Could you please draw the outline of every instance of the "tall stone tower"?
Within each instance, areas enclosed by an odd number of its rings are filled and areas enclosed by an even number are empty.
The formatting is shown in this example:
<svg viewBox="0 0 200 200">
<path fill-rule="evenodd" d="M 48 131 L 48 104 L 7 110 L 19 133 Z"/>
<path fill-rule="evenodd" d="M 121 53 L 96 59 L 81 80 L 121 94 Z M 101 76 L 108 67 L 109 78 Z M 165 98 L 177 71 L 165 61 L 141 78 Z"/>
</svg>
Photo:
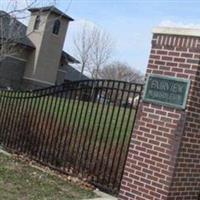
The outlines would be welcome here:
<svg viewBox="0 0 200 200">
<path fill-rule="evenodd" d="M 56 80 L 57 72 L 59 65 L 63 47 L 66 34 L 69 22 L 74 20 L 53 6 L 49 6 L 51 7 L 33 8 L 29 9 L 31 16 L 27 30 L 27 35 L 32 42 L 35 46 L 35 50 L 31 53 L 26 65 L 26 69 L 24 75 L 24 80 L 29 81 L 37 85 L 45 86 L 54 85 Z"/>
</svg>

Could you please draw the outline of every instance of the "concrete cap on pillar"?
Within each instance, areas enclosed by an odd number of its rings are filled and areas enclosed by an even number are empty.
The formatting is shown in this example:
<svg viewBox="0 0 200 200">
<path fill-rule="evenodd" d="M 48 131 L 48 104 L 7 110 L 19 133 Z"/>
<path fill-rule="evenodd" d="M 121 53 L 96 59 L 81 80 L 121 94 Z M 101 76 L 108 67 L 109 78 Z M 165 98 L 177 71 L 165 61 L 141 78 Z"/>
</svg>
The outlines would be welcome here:
<svg viewBox="0 0 200 200">
<path fill-rule="evenodd" d="M 199 29 L 195 28 L 196 29 L 192 28 L 188 28 L 172 27 L 155 27 L 152 32 L 155 34 L 159 34 L 174 35 L 190 36 L 193 36 L 200 37 L 200 27 Z"/>
</svg>

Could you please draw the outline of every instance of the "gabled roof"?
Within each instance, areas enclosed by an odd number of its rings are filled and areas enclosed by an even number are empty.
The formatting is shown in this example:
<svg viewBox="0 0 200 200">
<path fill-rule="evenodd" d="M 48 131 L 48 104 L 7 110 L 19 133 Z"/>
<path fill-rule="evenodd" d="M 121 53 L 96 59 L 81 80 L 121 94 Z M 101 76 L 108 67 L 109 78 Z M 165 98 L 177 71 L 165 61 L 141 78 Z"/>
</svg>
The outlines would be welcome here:
<svg viewBox="0 0 200 200">
<path fill-rule="evenodd" d="M 1 10 L 0 11 L 0 38 L 3 38 L 8 40 L 8 41 L 20 44 L 34 49 L 35 47 L 33 43 L 31 41 L 26 35 L 27 26 L 22 23 L 15 18 L 14 18 L 6 12 Z M 62 55 L 68 62 L 73 63 L 78 63 L 80 62 L 66 52 L 64 51 L 62 51 Z M 46 8 L 48 7 L 43 7 Z"/>
<path fill-rule="evenodd" d="M 84 80 L 88 80 L 91 79 L 83 74 L 81 74 L 81 72 L 69 65 L 66 67 L 66 69 L 65 80 L 72 81 Z"/>
<path fill-rule="evenodd" d="M 72 56 L 67 53 L 68 52 L 62 51 L 62 57 L 68 61 L 69 62 L 75 64 L 75 63 L 77 64 L 81 63 L 79 61 Z"/>
<path fill-rule="evenodd" d="M 45 11 L 49 11 L 63 17 L 69 19 L 67 20 L 73 21 L 74 19 L 67 15 L 65 13 L 58 9 L 54 6 L 46 6 L 48 7 L 33 8 L 27 9 L 31 12 Z"/>
<path fill-rule="evenodd" d="M 4 38 L 5 39 L 9 42 L 13 42 L 21 44 L 25 46 L 32 47 L 30 48 L 35 48 L 34 44 L 31 41 L 26 35 L 26 33 L 27 27 L 22 23 L 15 18 L 14 18 L 4 11 L 0 10 L 0 38 Z"/>
</svg>

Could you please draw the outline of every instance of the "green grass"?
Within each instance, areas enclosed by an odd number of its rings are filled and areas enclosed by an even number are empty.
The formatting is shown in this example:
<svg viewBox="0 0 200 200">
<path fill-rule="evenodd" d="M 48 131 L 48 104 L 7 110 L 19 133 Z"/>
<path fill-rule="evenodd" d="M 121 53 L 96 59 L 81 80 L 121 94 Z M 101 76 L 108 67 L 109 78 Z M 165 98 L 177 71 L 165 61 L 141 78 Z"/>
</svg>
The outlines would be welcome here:
<svg viewBox="0 0 200 200">
<path fill-rule="evenodd" d="M 115 139 L 122 138 L 126 135 L 130 135 L 131 133 L 135 112 L 133 108 L 130 113 L 130 109 L 126 109 L 123 107 L 115 106 L 111 104 L 110 106 L 101 104 L 94 103 L 90 102 L 74 100 L 66 100 L 66 102 L 63 98 L 55 97 L 46 97 L 27 99 L 24 100 L 20 99 L 16 101 L 16 98 L 14 101 L 10 100 L 12 104 L 17 105 L 19 100 L 22 108 L 24 104 L 27 108 L 27 111 L 32 110 L 33 106 L 36 113 L 42 113 L 42 114 L 46 113 L 46 117 L 49 116 L 60 120 L 66 124 L 70 127 L 75 127 L 76 130 L 86 132 L 89 126 L 89 131 L 93 131 L 94 133 L 98 132 L 100 134 L 105 134 L 109 133 L 110 138 L 113 134 Z M 129 119 L 129 113 L 130 115 L 130 120 Z"/>
<path fill-rule="evenodd" d="M 50 97 L 48 100 L 47 96 L 40 100 L 42 104 L 40 104 L 38 99 L 32 99 L 30 104 L 39 104 L 39 108 L 40 112 L 44 113 L 48 113 L 50 110 L 50 116 L 56 119 L 57 118 L 66 124 L 69 124 L 70 127 L 75 126 L 77 131 L 87 131 L 87 127 L 89 126 L 89 130 L 96 133 L 98 131 L 101 135 L 102 133 L 106 134 L 109 133 L 110 138 L 114 133 L 114 139 L 122 138 L 126 135 L 131 134 L 132 127 L 135 113 L 134 110 L 131 111 L 122 107 L 111 105 L 110 106 L 106 105 L 89 102 L 74 100 L 65 100 L 61 98 Z M 129 114 L 130 116 L 130 122 L 129 119 Z M 93 126 L 94 123 L 94 128 Z"/>
<path fill-rule="evenodd" d="M 0 115 L 0 126 L 4 130 L 3 134 L 9 139 L 9 143 L 13 144 L 17 143 L 20 147 L 20 151 L 24 151 L 36 157 L 40 154 L 44 162 L 48 161 L 53 161 L 53 165 L 57 167 L 63 167 L 67 169 L 72 168 L 77 175 L 77 168 L 81 170 L 81 175 L 91 175 L 96 181 L 100 180 L 97 175 L 106 168 L 105 176 L 110 177 L 110 173 L 113 185 L 119 185 L 120 179 L 123 168 L 132 128 L 135 115 L 135 109 L 130 109 L 110 104 L 101 104 L 90 102 L 75 100 L 70 100 L 53 96 L 39 98 L 6 99 L 7 104 L 1 105 L 4 101 L 0 99 L 0 110 L 3 115 Z M 3 146 L 7 146 L 6 141 Z"/>
<path fill-rule="evenodd" d="M 11 156 L 12 157 L 0 153 L 0 199 L 13 200 L 74 200 L 92 198 L 96 196 L 92 191 L 80 188 L 79 186 L 68 182 L 60 178 L 55 175 L 51 175 L 40 170 L 32 167 L 24 161 L 20 161 Z"/>
<path fill-rule="evenodd" d="M 124 134 L 131 134 L 132 127 L 135 114 L 134 108 L 130 113 L 129 112 L 130 110 L 123 107 L 115 106 L 111 104 L 110 106 L 101 104 L 100 102 L 99 107 L 97 103 L 95 103 L 75 100 L 65 100 L 62 98 L 52 96 L 46 97 L 27 99 L 24 100 L 22 99 L 16 101 L 16 99 L 11 103 L 14 104 L 20 101 L 22 107 L 25 103 L 30 111 L 32 106 L 35 104 L 35 108 L 39 108 L 39 113 L 46 113 L 46 117 L 50 110 L 50 116 L 57 120 L 57 118 L 71 127 L 74 126 L 84 132 L 87 131 L 88 124 L 90 130 L 94 132 L 105 133 L 103 134 L 109 133 L 110 138 L 113 133 L 114 135 L 114 139 L 117 139 L 119 135 L 123 138 Z M 13 93 L 7 93 L 14 96 L 19 95 L 17 92 Z M 26 95 L 26 93 L 22 93 L 21 95 Z M 130 114 L 130 121 L 129 119 L 129 115 Z"/>
</svg>

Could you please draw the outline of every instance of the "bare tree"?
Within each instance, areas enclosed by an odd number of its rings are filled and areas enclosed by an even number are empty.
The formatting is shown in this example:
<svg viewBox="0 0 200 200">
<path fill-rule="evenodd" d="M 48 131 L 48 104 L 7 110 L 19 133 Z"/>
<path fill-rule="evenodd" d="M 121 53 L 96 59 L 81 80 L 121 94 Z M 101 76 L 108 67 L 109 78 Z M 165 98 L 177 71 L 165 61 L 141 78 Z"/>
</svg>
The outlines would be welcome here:
<svg viewBox="0 0 200 200">
<path fill-rule="evenodd" d="M 27 12 L 29 8 L 33 7 L 42 6 L 51 6 L 56 4 L 57 0 L 49 0 L 45 1 L 45 5 L 43 5 L 43 1 L 37 0 L 24 0 L 24 2 L 21 0 L 14 0 L 16 1 L 9 0 L 7 4 L 3 7 L 5 11 L 0 11 L 0 60 L 4 59 L 6 55 L 7 56 L 15 56 L 20 54 L 23 49 L 24 48 L 18 48 L 19 43 L 21 45 L 30 44 L 31 46 L 31 42 L 27 39 L 26 28 L 26 26 L 22 23 L 20 22 L 25 20 L 30 16 Z M 71 0 L 69 0 L 69 3 L 67 8 L 66 11 L 68 10 L 71 4 Z M 59 15 L 58 18 L 62 18 L 62 15 Z M 40 25 L 44 23 L 43 21 Z"/>
<path fill-rule="evenodd" d="M 109 79 L 120 80 L 130 82 L 136 82 L 140 83 L 143 82 L 143 78 L 144 78 L 140 71 L 137 70 L 131 67 L 127 64 L 122 62 L 116 61 L 115 61 L 111 63 L 107 65 L 106 65 L 99 71 L 98 76 L 100 78 L 105 79 Z"/>
<path fill-rule="evenodd" d="M 113 43 L 111 38 L 108 33 L 94 26 L 92 27 L 86 25 L 85 24 L 75 37 L 74 40 L 74 46 L 76 54 L 78 58 L 81 63 L 81 70 L 82 74 L 85 71 L 89 72 L 92 78 L 97 78 L 99 69 L 103 67 L 108 61 L 111 57 L 113 50 Z"/>
<path fill-rule="evenodd" d="M 93 43 L 91 51 L 91 69 L 92 77 L 94 78 L 98 78 L 98 73 L 101 68 L 102 67 L 106 64 L 111 57 L 111 55 L 113 51 L 113 42 L 111 38 L 108 33 L 95 27 L 94 27 L 91 35 Z"/>
<path fill-rule="evenodd" d="M 32 0 L 34 1 L 26 1 L 25 5 L 19 8 L 18 3 L 20 2 L 16 1 L 8 1 L 8 3 L 5 8 L 5 11 L 0 11 L 0 60 L 1 60 L 6 56 L 8 55 L 13 56 L 20 53 L 18 48 L 17 47 L 18 43 L 24 44 L 27 42 L 25 38 L 24 37 L 26 30 L 26 26 L 17 20 L 26 18 L 26 11 L 38 1 L 36 0 Z"/>
<path fill-rule="evenodd" d="M 83 74 L 84 71 L 87 66 L 89 66 L 90 62 L 90 56 L 91 48 L 93 43 L 92 39 L 90 35 L 89 27 L 85 24 L 81 27 L 83 28 L 77 34 L 74 39 L 74 46 L 76 55 L 78 59 L 81 63 L 80 62 L 81 73 Z"/>
</svg>

